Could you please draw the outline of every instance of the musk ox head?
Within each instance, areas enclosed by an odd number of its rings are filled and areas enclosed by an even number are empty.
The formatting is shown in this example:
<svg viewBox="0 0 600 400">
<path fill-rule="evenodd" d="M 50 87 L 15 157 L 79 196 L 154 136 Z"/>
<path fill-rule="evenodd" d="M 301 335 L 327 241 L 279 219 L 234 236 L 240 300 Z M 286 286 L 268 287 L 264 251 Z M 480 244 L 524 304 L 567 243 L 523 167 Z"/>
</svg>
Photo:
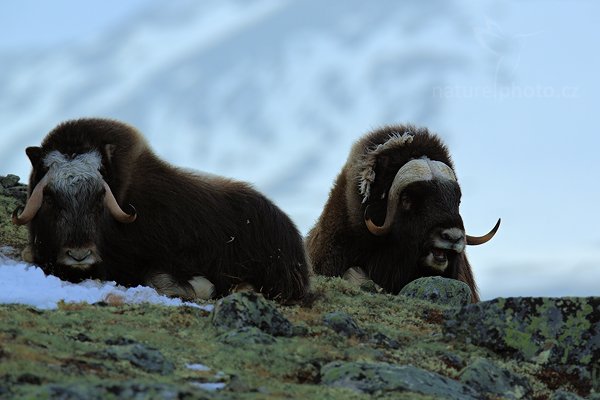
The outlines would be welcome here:
<svg viewBox="0 0 600 400">
<path fill-rule="evenodd" d="M 498 229 L 500 222 L 485 236 L 477 237 L 467 235 L 459 209 L 461 197 L 461 191 L 447 150 L 437 137 L 411 127 L 404 132 L 387 132 L 384 140 L 369 146 L 359 142 L 350 156 L 355 158 L 350 171 L 358 181 L 358 187 L 351 184 L 353 193 L 347 193 L 348 208 L 359 210 L 361 229 L 381 248 L 387 248 L 402 259 L 402 263 L 411 276 L 404 276 L 404 282 L 419 276 L 438 274 L 455 278 L 466 268 L 464 254 L 465 246 L 482 244 L 490 240 Z"/>
<path fill-rule="evenodd" d="M 30 224 L 30 237 L 35 261 L 47 265 L 80 270 L 85 270 L 103 261 L 98 250 L 101 226 L 110 217 L 121 223 L 132 223 L 136 218 L 135 210 L 130 214 L 125 213 L 119 206 L 109 186 L 103 178 L 103 150 L 93 148 L 81 153 L 65 154 L 58 150 L 41 147 L 30 147 L 26 151 L 33 165 L 33 169 L 30 187 L 30 195 L 24 209 L 17 209 L 13 214 L 13 223 L 19 225 Z"/>
</svg>

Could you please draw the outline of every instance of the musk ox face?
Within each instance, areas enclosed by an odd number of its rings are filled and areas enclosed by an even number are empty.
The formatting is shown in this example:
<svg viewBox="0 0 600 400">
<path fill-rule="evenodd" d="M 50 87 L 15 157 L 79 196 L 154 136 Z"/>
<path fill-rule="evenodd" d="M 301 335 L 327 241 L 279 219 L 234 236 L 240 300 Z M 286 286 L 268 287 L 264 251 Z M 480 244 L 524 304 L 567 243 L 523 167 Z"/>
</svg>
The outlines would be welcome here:
<svg viewBox="0 0 600 400">
<path fill-rule="evenodd" d="M 112 217 L 123 223 L 133 222 L 136 218 L 135 213 L 129 216 L 120 209 L 108 185 L 101 174 L 102 158 L 99 152 L 95 150 L 79 154 L 66 155 L 56 150 L 43 153 L 41 149 L 36 152 L 42 154 L 36 163 L 43 176 L 34 188 L 22 213 L 18 216 L 18 209 L 13 215 L 13 222 L 20 225 L 28 223 L 32 223 L 34 257 L 43 264 L 69 269 L 86 270 L 102 261 L 98 242 L 102 225 Z"/>
<path fill-rule="evenodd" d="M 491 239 L 499 225 L 485 237 L 478 238 L 466 235 L 463 222 L 459 212 L 461 192 L 453 170 L 447 164 L 424 157 L 407 162 L 399 169 L 391 182 L 382 182 L 369 187 L 369 191 L 375 194 L 381 192 L 381 198 L 376 201 L 366 201 L 365 212 L 365 225 L 372 235 L 383 237 L 405 257 L 405 265 L 409 270 L 420 271 L 420 275 L 445 274 L 452 276 L 459 257 L 462 257 L 466 244 L 479 244 Z"/>
<path fill-rule="evenodd" d="M 400 195 L 396 220 L 390 233 L 394 241 L 406 248 L 405 254 L 415 254 L 415 264 L 419 265 L 419 270 L 430 269 L 435 273 L 443 273 L 465 249 L 466 239 L 463 222 L 459 212 L 461 193 L 457 182 L 447 181 L 416 182 L 406 187 Z"/>
</svg>

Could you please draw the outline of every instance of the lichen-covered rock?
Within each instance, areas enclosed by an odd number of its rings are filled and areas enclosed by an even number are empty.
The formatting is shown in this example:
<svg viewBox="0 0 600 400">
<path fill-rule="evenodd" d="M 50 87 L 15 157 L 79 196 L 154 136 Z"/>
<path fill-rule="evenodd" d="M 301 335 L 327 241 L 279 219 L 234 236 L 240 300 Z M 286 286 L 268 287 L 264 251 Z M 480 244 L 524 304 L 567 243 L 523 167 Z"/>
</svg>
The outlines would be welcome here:
<svg viewBox="0 0 600 400">
<path fill-rule="evenodd" d="M 378 347 L 382 348 L 393 349 L 398 349 L 401 347 L 400 343 L 396 340 L 391 338 L 380 332 L 377 332 L 370 337 L 369 343 L 373 344 Z"/>
<path fill-rule="evenodd" d="M 19 177 L 15 175 L 9 174 L 10 175 L 0 177 L 0 185 L 4 188 L 9 188 L 13 187 L 17 185 L 20 179 Z"/>
<path fill-rule="evenodd" d="M 536 363 L 567 366 L 580 365 L 591 371 L 597 364 L 600 357 L 600 297 L 588 298 L 515 298 L 497 299 L 467 306 L 457 311 L 453 310 L 447 312 L 443 328 L 448 339 L 452 338 L 484 346 L 501 354 Z"/>
<path fill-rule="evenodd" d="M 173 363 L 166 359 L 159 350 L 150 348 L 138 343 L 130 345 L 117 346 L 112 347 L 104 351 L 95 354 L 96 357 L 103 359 L 122 360 L 129 361 L 131 365 L 150 373 L 158 373 L 162 375 L 167 375 L 173 372 L 174 368 Z"/>
<path fill-rule="evenodd" d="M 37 386 L 20 388 L 15 394 L 15 398 L 50 399 L 73 400 L 117 400 L 134 399 L 139 400 L 162 399 L 168 400 L 191 399 L 206 400 L 215 398 L 215 396 L 207 392 L 197 389 L 183 387 L 179 384 L 131 382 L 115 382 L 111 383 L 96 384 L 92 385 L 83 383 L 74 384 L 70 383 L 56 383 Z"/>
<path fill-rule="evenodd" d="M 431 277 L 425 277 L 414 280 L 401 289 L 398 294 L 409 297 L 429 301 L 436 304 L 458 307 L 471 303 L 471 291 L 467 284 L 457 280 L 436 276 Z"/>
<path fill-rule="evenodd" d="M 370 293 L 379 293 L 383 292 L 383 289 L 373 281 L 372 280 L 368 280 L 360 284 L 360 286 L 359 286 L 361 290 Z"/>
<path fill-rule="evenodd" d="M 244 327 L 250 327 L 254 326 L 267 333 L 276 336 L 293 336 L 293 325 L 277 309 L 273 303 L 265 299 L 262 295 L 252 292 L 240 292 L 228 296 L 218 301 L 215 306 L 212 317 L 212 322 L 215 327 L 226 330 L 238 329 Z"/>
<path fill-rule="evenodd" d="M 256 327 L 244 327 L 226 332 L 216 338 L 219 342 L 239 347 L 250 345 L 259 344 L 267 345 L 275 343 L 276 339 L 272 336 L 262 331 Z"/>
<path fill-rule="evenodd" d="M 5 193 L 9 196 L 15 199 L 18 203 L 18 204 L 23 205 L 26 203 L 28 190 L 26 185 L 18 185 L 16 186 L 5 189 Z"/>
<path fill-rule="evenodd" d="M 531 387 L 529 383 L 526 379 L 498 366 L 487 359 L 482 358 L 478 358 L 460 373 L 460 381 L 482 393 L 497 395 L 507 399 L 516 399 L 529 398 L 531 391 Z"/>
<path fill-rule="evenodd" d="M 13 189 L 4 189 L 4 194 L 0 193 L 0 246 L 9 246 L 17 250 L 18 254 L 27 245 L 28 239 L 28 234 L 26 226 L 17 226 L 12 224 L 11 217 L 13 211 L 19 206 L 24 206 L 24 198 L 20 199 L 15 198 L 9 191 Z M 13 258 L 17 259 L 20 257 L 15 257 Z"/>
<path fill-rule="evenodd" d="M 325 315 L 323 319 L 324 324 L 339 334 L 348 337 L 357 337 L 361 338 L 367 335 L 362 328 L 361 329 L 351 316 L 345 313 L 341 312 L 332 312 Z"/>
<path fill-rule="evenodd" d="M 464 359 L 460 356 L 452 352 L 448 351 L 444 351 L 438 355 L 440 360 L 448 367 L 457 370 L 462 370 L 466 365 Z"/>
<path fill-rule="evenodd" d="M 9 197 L 13 198 L 21 205 L 25 203 L 27 196 L 27 186 L 19 183 L 19 177 L 15 175 L 10 175 L 5 176 L 0 176 L 0 195 Z"/>
<path fill-rule="evenodd" d="M 378 392 L 412 392 L 449 399 L 476 399 L 481 398 L 474 390 L 462 384 L 444 376 L 409 365 L 401 366 L 384 363 L 346 362 L 335 361 L 326 365 L 321 369 L 321 380 L 322 384 L 350 389 L 371 394 Z"/>
<path fill-rule="evenodd" d="M 583 398 L 573 393 L 560 390 L 555 392 L 554 392 L 549 399 L 550 400 L 584 400 Z"/>
</svg>

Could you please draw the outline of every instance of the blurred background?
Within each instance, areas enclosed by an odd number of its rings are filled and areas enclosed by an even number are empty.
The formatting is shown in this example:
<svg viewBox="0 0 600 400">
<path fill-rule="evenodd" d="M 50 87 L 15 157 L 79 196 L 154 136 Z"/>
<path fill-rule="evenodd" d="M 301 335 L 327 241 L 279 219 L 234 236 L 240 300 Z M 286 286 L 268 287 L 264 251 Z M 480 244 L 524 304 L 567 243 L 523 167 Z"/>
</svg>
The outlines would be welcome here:
<svg viewBox="0 0 600 400">
<path fill-rule="evenodd" d="M 600 3 L 592 1 L 453 1 L 257 0 L 92 1 L 56 0 L 49 2 L 22 0 L 0 2 L 0 176 L 13 172 L 27 181 L 30 166 L 24 148 L 39 144 L 48 131 L 65 119 L 94 116 L 121 119 L 141 129 L 158 155 L 179 166 L 220 174 L 251 182 L 290 214 L 304 234 L 314 224 L 354 141 L 368 131 L 384 125 L 409 122 L 426 127 L 444 137 L 452 153 L 463 192 L 462 213 L 469 234 L 484 235 L 501 216 L 502 228 L 491 243 L 468 250 L 483 299 L 522 295 L 565 296 L 600 295 L 599 138 L 598 126 L 600 53 L 598 49 Z"/>
</svg>

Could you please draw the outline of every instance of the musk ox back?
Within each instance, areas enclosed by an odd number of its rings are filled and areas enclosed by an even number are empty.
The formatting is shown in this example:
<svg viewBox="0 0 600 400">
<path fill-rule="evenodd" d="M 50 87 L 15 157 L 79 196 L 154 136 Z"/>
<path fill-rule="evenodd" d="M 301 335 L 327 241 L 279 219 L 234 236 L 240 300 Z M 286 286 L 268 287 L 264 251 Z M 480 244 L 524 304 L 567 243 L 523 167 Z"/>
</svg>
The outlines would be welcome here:
<svg viewBox="0 0 600 400">
<path fill-rule="evenodd" d="M 305 244 L 315 273 L 332 276 L 341 276 L 351 271 L 359 271 L 389 292 L 396 293 L 409 282 L 423 276 L 439 275 L 463 281 L 472 289 L 474 302 L 479 299 L 473 275 L 465 253 L 465 245 L 486 243 L 495 233 L 500 223 L 486 236 L 474 237 L 466 235 L 459 209 L 461 193 L 448 151 L 439 138 L 426 130 L 410 126 L 397 126 L 381 129 L 366 135 L 354 145 L 346 163 L 336 180 L 324 209 L 314 228 L 309 233 Z"/>
<path fill-rule="evenodd" d="M 208 297 L 225 294 L 238 284 L 249 284 L 269 297 L 284 301 L 301 300 L 308 288 L 308 268 L 301 237 L 291 220 L 270 201 L 247 184 L 211 175 L 203 175 L 182 171 L 157 158 L 141 135 L 132 127 L 116 121 L 100 119 L 82 119 L 65 122 L 49 133 L 40 147 L 30 147 L 26 151 L 33 167 L 30 179 L 30 195 L 24 210 L 16 210 L 12 220 L 18 224 L 28 224 L 32 260 L 47 272 L 74 282 L 87 278 L 109 279 L 126 286 L 149 284 L 166 294 L 186 298 Z"/>
</svg>

